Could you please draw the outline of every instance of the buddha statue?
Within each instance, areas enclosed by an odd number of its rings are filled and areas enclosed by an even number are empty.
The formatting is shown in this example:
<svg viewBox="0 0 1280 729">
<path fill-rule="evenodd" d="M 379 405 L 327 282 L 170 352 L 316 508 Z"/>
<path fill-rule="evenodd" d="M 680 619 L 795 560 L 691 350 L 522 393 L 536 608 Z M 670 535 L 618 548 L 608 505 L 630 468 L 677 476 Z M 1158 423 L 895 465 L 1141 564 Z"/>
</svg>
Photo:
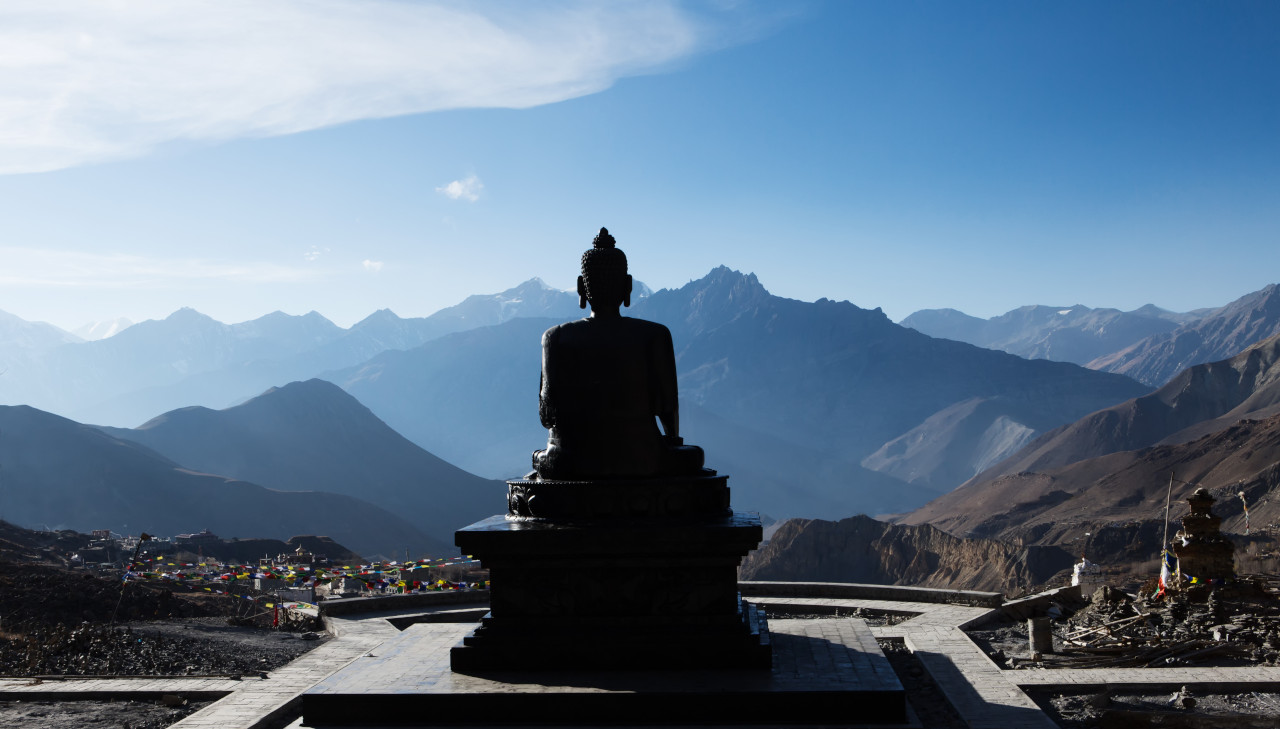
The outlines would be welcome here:
<svg viewBox="0 0 1280 729">
<path fill-rule="evenodd" d="M 703 468 L 703 449 L 685 445 L 679 435 L 678 399 L 675 360 L 670 331 L 662 324 L 621 316 L 620 307 L 629 306 L 633 278 L 628 274 L 626 257 L 606 228 L 601 228 L 590 249 L 582 255 L 577 287 L 581 308 L 591 307 L 590 317 L 549 328 L 543 335 L 539 410 L 541 422 L 550 431 L 546 449 L 533 452 L 533 475 L 541 479 L 582 480 L 653 477 L 698 474 Z"/>
</svg>

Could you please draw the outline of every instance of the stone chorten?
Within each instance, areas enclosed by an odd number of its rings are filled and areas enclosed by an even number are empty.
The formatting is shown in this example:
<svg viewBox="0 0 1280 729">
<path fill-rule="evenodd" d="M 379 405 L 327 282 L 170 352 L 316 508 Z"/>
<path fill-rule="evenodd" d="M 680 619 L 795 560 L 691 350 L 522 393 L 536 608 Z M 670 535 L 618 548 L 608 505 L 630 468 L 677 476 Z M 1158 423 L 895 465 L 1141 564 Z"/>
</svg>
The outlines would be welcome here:
<svg viewBox="0 0 1280 729">
<path fill-rule="evenodd" d="M 582 308 L 591 305 L 590 317 L 552 327 L 543 335 L 539 415 L 549 434 L 547 447 L 533 453 L 533 469 L 525 478 L 508 481 L 508 511 L 456 531 L 455 543 L 490 571 L 490 613 L 451 652 L 451 669 L 460 673 L 570 669 L 770 669 L 772 655 L 765 617 L 737 594 L 737 570 L 742 558 L 763 538 L 759 516 L 732 512 L 726 476 L 704 467 L 703 451 L 680 438 L 674 350 L 669 330 L 660 324 L 621 316 L 619 308 L 629 305 L 632 286 L 625 255 L 603 227 L 582 259 L 577 286 Z"/>
<path fill-rule="evenodd" d="M 1234 545 L 1220 533 L 1221 518 L 1212 513 L 1212 506 L 1215 500 L 1205 488 L 1198 488 L 1187 500 L 1191 511 L 1182 519 L 1182 529 L 1175 534 L 1171 550 L 1177 558 L 1178 573 L 1188 579 L 1193 580 L 1192 585 L 1216 585 L 1235 577 L 1234 556 Z M 1188 586 L 1180 580 L 1176 584 Z"/>
</svg>

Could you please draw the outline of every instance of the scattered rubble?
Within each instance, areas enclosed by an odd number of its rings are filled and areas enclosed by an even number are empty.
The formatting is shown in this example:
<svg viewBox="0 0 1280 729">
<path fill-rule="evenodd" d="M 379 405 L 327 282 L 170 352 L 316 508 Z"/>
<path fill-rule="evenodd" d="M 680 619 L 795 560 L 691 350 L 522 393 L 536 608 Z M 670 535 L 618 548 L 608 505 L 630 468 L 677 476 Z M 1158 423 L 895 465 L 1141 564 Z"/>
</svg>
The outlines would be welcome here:
<svg viewBox="0 0 1280 729">
<path fill-rule="evenodd" d="M 168 705 L 162 699 L 154 701 L 0 701 L 0 727 L 38 727 L 42 729 L 82 729 L 87 726 L 118 727 L 132 729 L 162 729 L 207 706 L 211 701 L 190 701 L 177 705 Z"/>
<path fill-rule="evenodd" d="M 1033 660 L 1027 623 L 1011 619 L 969 634 L 1000 665 L 1010 668 L 1068 668 L 1280 665 L 1280 600 L 1270 591 L 1250 580 L 1230 588 L 1191 590 L 1140 599 L 1103 585 L 1086 602 L 1061 598 L 1047 610 L 1051 623 L 1053 649 Z"/>
<path fill-rule="evenodd" d="M 318 641 L 304 639 L 305 634 L 284 633 L 231 625 L 225 617 L 210 617 L 130 624 L 113 628 L 103 624 L 88 624 L 71 627 L 59 625 L 38 628 L 22 635 L 0 640 L 0 671 L 3 675 L 51 679 L 63 676 L 254 676 L 277 669 L 318 645 Z"/>
<path fill-rule="evenodd" d="M 72 675 L 255 675 L 278 668 L 319 643 L 301 639 L 299 634 L 269 630 L 273 615 L 269 612 L 245 613 L 254 604 L 231 596 L 196 592 L 174 592 L 169 585 L 127 584 L 121 592 L 122 583 L 52 566 L 0 562 L 0 675 L 28 677 Z"/>
<path fill-rule="evenodd" d="M 1146 727 L 1189 729 L 1270 729 L 1280 724 L 1280 694 L 1271 693 L 1201 694 L 1184 689 L 1171 693 L 1115 693 L 1111 692 L 1074 694 L 1032 692 L 1032 696 L 1040 707 L 1063 729 L 1142 729 Z"/>
</svg>

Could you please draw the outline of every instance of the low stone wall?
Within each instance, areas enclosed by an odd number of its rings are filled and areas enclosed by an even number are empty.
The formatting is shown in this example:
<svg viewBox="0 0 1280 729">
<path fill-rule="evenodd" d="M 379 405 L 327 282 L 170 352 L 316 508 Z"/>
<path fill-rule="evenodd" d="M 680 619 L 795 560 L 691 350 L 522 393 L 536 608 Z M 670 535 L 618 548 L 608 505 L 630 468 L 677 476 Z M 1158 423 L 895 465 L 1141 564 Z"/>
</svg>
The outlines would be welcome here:
<svg viewBox="0 0 1280 729">
<path fill-rule="evenodd" d="M 451 605 L 464 605 L 487 604 L 489 600 L 488 590 L 449 590 L 443 591 L 344 598 L 325 600 L 318 603 L 321 616 L 340 616 L 373 612 L 394 611 L 417 608 L 427 608 Z"/>
<path fill-rule="evenodd" d="M 792 597 L 837 598 L 955 604 L 996 608 L 1003 606 L 1003 596 L 999 593 L 900 586 L 841 583 L 745 581 L 737 583 L 743 597 Z M 489 592 L 481 590 L 471 591 L 462 590 L 345 598 L 326 600 L 319 602 L 321 616 L 337 616 L 439 606 L 488 604 Z"/>
<path fill-rule="evenodd" d="M 1016 620 L 1024 620 L 1028 618 L 1043 616 L 1051 603 L 1056 601 L 1081 599 L 1081 588 L 1077 586 L 1067 586 L 1049 590 L 1041 593 L 1005 603 L 1002 607 L 1002 612 Z"/>
<path fill-rule="evenodd" d="M 900 586 L 844 583 L 750 581 L 739 582 L 740 593 L 745 597 L 791 597 L 836 598 L 956 604 L 980 607 L 999 608 L 1003 603 L 1003 595 L 999 593 Z"/>
</svg>

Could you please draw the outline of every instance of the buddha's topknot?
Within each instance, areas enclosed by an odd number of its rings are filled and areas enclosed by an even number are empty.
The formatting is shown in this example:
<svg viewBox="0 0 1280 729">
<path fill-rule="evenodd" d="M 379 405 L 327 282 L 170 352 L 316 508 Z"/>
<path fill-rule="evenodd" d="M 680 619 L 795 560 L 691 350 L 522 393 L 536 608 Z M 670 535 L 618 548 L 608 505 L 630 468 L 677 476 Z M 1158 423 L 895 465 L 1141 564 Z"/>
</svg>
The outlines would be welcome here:
<svg viewBox="0 0 1280 729">
<path fill-rule="evenodd" d="M 616 240 L 603 226 L 592 242 L 592 248 L 583 253 L 581 259 L 581 271 L 588 299 L 602 301 L 616 298 L 620 304 L 628 297 L 622 290 L 627 274 L 627 260 L 624 252 L 616 247 Z"/>
<path fill-rule="evenodd" d="M 592 242 L 593 249 L 604 248 L 609 248 L 611 249 L 616 247 L 616 239 L 608 232 L 607 228 L 602 227 Z"/>
</svg>

